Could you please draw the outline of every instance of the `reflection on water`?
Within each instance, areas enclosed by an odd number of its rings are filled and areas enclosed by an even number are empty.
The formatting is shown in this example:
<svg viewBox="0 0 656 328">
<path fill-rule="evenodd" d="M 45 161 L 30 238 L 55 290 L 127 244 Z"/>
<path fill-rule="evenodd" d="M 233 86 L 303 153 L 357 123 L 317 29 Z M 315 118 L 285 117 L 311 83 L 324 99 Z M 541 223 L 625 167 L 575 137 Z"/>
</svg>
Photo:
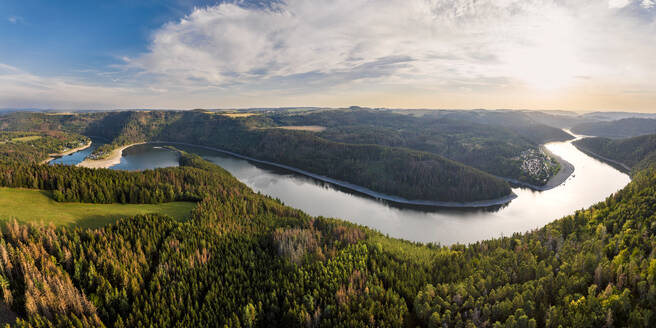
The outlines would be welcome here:
<svg viewBox="0 0 656 328">
<path fill-rule="evenodd" d="M 98 140 L 93 139 L 93 143 L 90 147 L 85 149 L 62 157 L 56 158 L 49 162 L 50 165 L 60 164 L 67 165 L 75 165 L 81 162 L 89 155 L 98 147 L 105 143 Z"/>
<path fill-rule="evenodd" d="M 615 169 L 578 151 L 570 142 L 558 142 L 545 145 L 550 151 L 573 164 L 576 168 L 574 174 L 563 184 L 551 190 L 539 192 L 518 188 L 512 190 L 519 196 L 509 204 L 493 211 L 478 209 L 443 209 L 393 206 L 389 204 L 343 190 L 322 182 L 280 169 L 254 164 L 250 162 L 200 148 L 175 146 L 199 154 L 208 160 L 223 167 L 240 180 L 255 190 L 281 200 L 286 204 L 303 210 L 310 215 L 341 218 L 376 229 L 393 237 L 424 242 L 438 242 L 442 244 L 463 243 L 509 235 L 538 228 L 552 221 L 598 202 L 625 186 L 629 181 L 629 177 Z M 154 145 L 142 145 L 127 149 L 120 164 L 113 168 L 132 170 L 177 165 L 178 154 Z"/>
<path fill-rule="evenodd" d="M 551 190 L 539 192 L 518 188 L 512 190 L 519 196 L 505 207 L 501 207 L 498 211 L 474 210 L 458 210 L 454 209 L 434 211 L 427 211 L 409 208 L 399 208 L 368 198 L 337 190 L 329 186 L 298 175 L 275 173 L 238 159 L 214 155 L 204 155 L 207 159 L 225 168 L 240 180 L 255 190 L 280 199 L 288 205 L 299 208 L 312 215 L 343 218 L 347 220 L 371 227 L 391 236 L 420 242 L 438 242 L 444 244 L 465 243 L 502 236 L 506 236 L 538 228 L 556 219 L 592 205 L 625 186 L 629 181 L 629 177 L 613 168 L 580 152 L 570 142 L 546 144 L 549 150 L 573 164 L 576 169 L 572 176 L 563 184 Z"/>
<path fill-rule="evenodd" d="M 144 144 L 131 147 L 124 150 L 120 163 L 109 168 L 113 169 L 133 171 L 166 167 L 178 166 L 179 160 L 179 153 L 159 146 Z"/>
</svg>

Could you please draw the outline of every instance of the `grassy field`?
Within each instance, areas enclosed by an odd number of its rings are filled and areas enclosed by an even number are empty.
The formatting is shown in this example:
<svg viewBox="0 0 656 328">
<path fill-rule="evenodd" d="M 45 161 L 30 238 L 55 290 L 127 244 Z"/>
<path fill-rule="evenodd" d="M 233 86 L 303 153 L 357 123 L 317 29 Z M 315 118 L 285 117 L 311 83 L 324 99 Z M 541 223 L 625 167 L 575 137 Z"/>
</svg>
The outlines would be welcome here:
<svg viewBox="0 0 656 328">
<path fill-rule="evenodd" d="M 326 128 L 322 126 L 310 125 L 306 125 L 308 126 L 281 126 L 277 128 L 281 129 L 292 130 L 302 131 L 317 132 L 321 132 L 325 130 L 326 130 Z"/>
<path fill-rule="evenodd" d="M 395 239 L 387 238 L 380 235 L 374 235 L 368 239 L 369 244 L 375 247 L 380 247 L 397 258 L 401 258 L 424 265 L 430 265 L 437 257 L 448 256 L 456 252 L 445 248 L 440 250 L 422 245 L 418 245 L 407 241 Z"/>
<path fill-rule="evenodd" d="M 231 118 L 240 118 L 254 116 L 258 114 L 254 113 L 218 113 L 221 115 L 227 116 Z"/>
<path fill-rule="evenodd" d="M 25 142 L 37 140 L 41 138 L 41 136 L 24 136 L 26 137 L 22 137 L 14 138 L 11 140 L 14 142 Z"/>
<path fill-rule="evenodd" d="M 177 219 L 186 219 L 196 203 L 188 202 L 177 202 L 158 204 L 98 204 L 76 203 L 59 203 L 50 198 L 50 192 L 46 191 L 8 188 L 0 188 L 0 220 L 9 220 L 14 218 L 20 222 L 53 223 L 57 225 L 73 225 L 90 228 L 103 226 L 123 217 L 149 213 L 159 213 L 168 215 Z"/>
</svg>

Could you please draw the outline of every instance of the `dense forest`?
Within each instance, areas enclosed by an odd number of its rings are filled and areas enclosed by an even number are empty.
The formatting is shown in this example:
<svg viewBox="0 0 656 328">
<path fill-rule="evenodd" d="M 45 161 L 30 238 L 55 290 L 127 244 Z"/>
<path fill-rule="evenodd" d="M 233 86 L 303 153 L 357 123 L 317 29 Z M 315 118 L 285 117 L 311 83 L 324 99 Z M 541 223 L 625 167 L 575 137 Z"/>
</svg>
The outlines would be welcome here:
<svg viewBox="0 0 656 328">
<path fill-rule="evenodd" d="M 196 190 L 196 207 L 186 222 L 153 215 L 126 218 L 100 229 L 84 230 L 79 228 L 27 225 L 9 221 L 0 225 L 0 319 L 19 327 L 183 327 L 208 325 L 236 327 L 476 327 L 648 327 L 656 325 L 656 228 L 656 170 L 641 170 L 627 187 L 601 203 L 554 222 L 536 231 L 464 246 L 424 245 L 388 238 L 377 232 L 338 220 L 310 216 L 250 190 L 219 167 L 190 154 L 181 153 L 181 167 L 129 173 L 71 167 L 33 168 L 38 174 L 24 174 L 37 181 L 30 188 L 45 188 L 59 176 L 82 185 L 106 184 L 110 191 L 119 192 L 120 186 L 110 187 L 113 174 L 132 180 L 137 188 L 152 189 L 154 185 L 171 184 L 175 200 L 185 197 L 185 191 Z M 0 167 L 3 176 L 18 163 Z M 63 185 L 64 193 L 75 188 L 71 185 Z M 97 197 L 85 201 L 103 202 Z M 135 202 L 150 202 L 136 197 Z"/>
<path fill-rule="evenodd" d="M 511 194 L 510 186 L 501 179 L 472 167 L 453 161 L 431 152 L 373 144 L 349 143 L 331 140 L 306 131 L 292 131 L 280 129 L 270 117 L 265 115 L 237 118 L 201 111 L 184 112 L 178 111 L 155 111 L 151 112 L 100 112 L 94 121 L 94 113 L 66 115 L 27 114 L 11 115 L 0 118 L 0 125 L 7 129 L 16 126 L 31 130 L 45 128 L 62 128 L 89 136 L 101 136 L 111 141 L 108 145 L 98 148 L 93 156 L 101 158 L 114 148 L 135 142 L 150 141 L 176 141 L 220 148 L 251 157 L 299 168 L 312 173 L 344 181 L 370 189 L 376 192 L 400 197 L 410 200 L 449 201 L 462 202 L 488 200 L 505 197 Z"/>
<path fill-rule="evenodd" d="M 584 138 L 575 142 L 574 145 L 583 151 L 607 161 L 612 161 L 626 167 L 635 172 L 651 166 L 656 162 L 656 136 L 654 134 L 624 139 L 592 138 Z"/>
<path fill-rule="evenodd" d="M 568 140 L 573 137 L 559 129 L 540 124 L 527 115 L 516 112 L 494 111 L 428 111 L 418 116 L 401 114 L 387 111 L 366 109 L 336 110 L 314 111 L 302 114 L 281 112 L 270 116 L 280 126 L 293 126 L 316 125 L 328 128 L 318 134 L 322 137 L 334 141 L 359 144 L 374 144 L 393 147 L 400 147 L 437 154 L 498 176 L 517 180 L 538 186 L 543 185 L 557 172 L 558 166 L 540 149 L 540 145 L 547 142 Z M 525 161 L 539 161 L 541 170 L 525 170 Z"/>
<path fill-rule="evenodd" d="M 595 122 L 588 122 L 577 125 L 572 128 L 572 132 L 583 135 L 611 138 L 627 138 L 656 133 L 656 119 L 642 118 L 626 118 L 618 120 Z"/>
</svg>

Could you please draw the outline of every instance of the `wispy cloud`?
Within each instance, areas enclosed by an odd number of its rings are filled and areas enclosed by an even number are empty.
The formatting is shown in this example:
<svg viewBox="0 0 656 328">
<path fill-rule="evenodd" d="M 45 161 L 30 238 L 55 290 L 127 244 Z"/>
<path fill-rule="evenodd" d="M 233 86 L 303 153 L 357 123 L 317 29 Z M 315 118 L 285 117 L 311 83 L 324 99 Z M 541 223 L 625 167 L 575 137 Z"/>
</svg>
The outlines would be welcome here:
<svg viewBox="0 0 656 328">
<path fill-rule="evenodd" d="M 646 9 L 650 9 L 656 6 L 656 2 L 653 0 L 608 0 L 608 4 L 609 8 L 618 9 L 624 8 L 632 4 L 638 5 L 643 8 Z"/>
<path fill-rule="evenodd" d="M 24 71 L 9 65 L 0 63 L 0 107 L 29 107 L 52 108 L 111 108 L 127 104 L 116 100 L 128 98 L 127 102 L 132 102 L 136 99 L 131 97 L 143 90 L 136 89 L 95 85 L 78 81 L 72 78 L 42 77 Z"/>
<path fill-rule="evenodd" d="M 608 3 L 608 7 L 611 8 L 623 8 L 630 4 L 631 2 L 631 0 L 609 0 Z"/>
<path fill-rule="evenodd" d="M 24 19 L 22 17 L 18 16 L 11 16 L 7 18 L 8 21 L 13 24 L 23 23 L 24 21 Z"/>
</svg>

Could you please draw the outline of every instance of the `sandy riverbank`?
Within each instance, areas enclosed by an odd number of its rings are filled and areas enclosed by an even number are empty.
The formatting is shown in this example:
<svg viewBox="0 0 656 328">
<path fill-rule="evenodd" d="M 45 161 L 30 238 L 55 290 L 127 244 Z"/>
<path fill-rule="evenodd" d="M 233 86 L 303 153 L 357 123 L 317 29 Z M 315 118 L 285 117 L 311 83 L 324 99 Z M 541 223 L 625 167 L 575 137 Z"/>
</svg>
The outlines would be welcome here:
<svg viewBox="0 0 656 328">
<path fill-rule="evenodd" d="M 570 163 L 560 157 L 550 152 L 545 146 L 544 150 L 547 154 L 556 160 L 560 165 L 560 169 L 557 174 L 550 178 L 547 183 L 543 186 L 544 190 L 551 189 L 558 186 L 566 181 L 575 171 L 575 167 Z"/>
<path fill-rule="evenodd" d="M 52 153 L 48 155 L 49 157 L 41 162 L 41 164 L 46 164 L 55 159 L 59 157 L 62 157 L 85 149 L 90 147 L 92 144 L 91 140 L 88 143 L 83 146 L 72 149 L 69 150 L 64 152 L 58 153 Z"/>
<path fill-rule="evenodd" d="M 123 150 L 136 145 L 145 144 L 143 143 L 135 143 L 127 145 L 114 149 L 107 158 L 96 160 L 86 159 L 78 164 L 76 166 L 91 168 L 108 168 L 114 165 L 119 164 L 121 159 Z"/>
</svg>

